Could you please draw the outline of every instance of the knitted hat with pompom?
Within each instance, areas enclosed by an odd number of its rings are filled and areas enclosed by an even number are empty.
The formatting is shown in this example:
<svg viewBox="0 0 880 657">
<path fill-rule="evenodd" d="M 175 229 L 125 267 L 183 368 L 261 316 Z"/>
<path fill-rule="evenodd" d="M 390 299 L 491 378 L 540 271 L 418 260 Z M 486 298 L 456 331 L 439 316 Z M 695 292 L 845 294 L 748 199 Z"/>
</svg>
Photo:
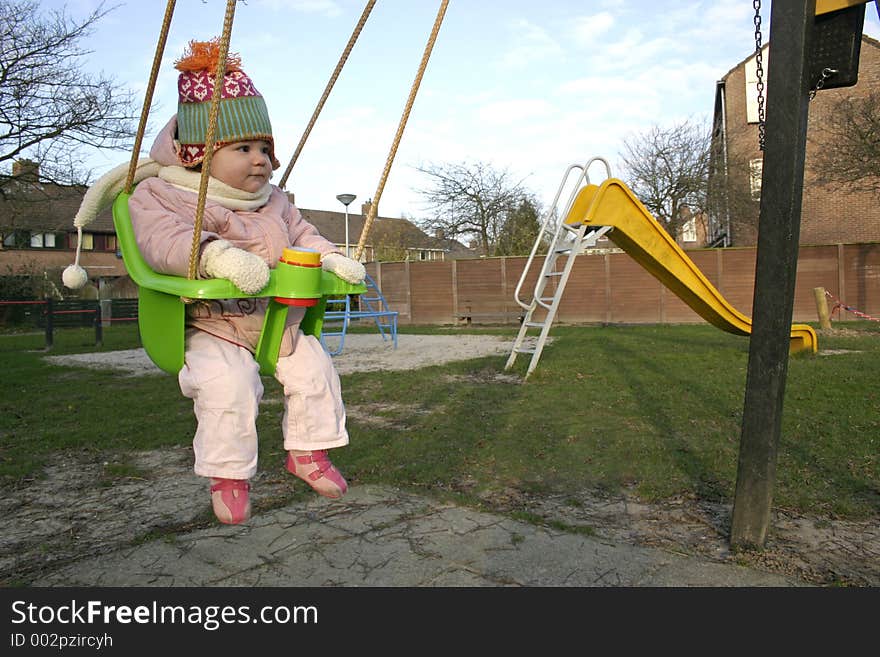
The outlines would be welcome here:
<svg viewBox="0 0 880 657">
<path fill-rule="evenodd" d="M 203 161 L 206 151 L 205 144 L 211 104 L 214 94 L 214 77 L 220 52 L 219 39 L 204 42 L 192 41 L 181 59 L 175 62 L 175 68 L 180 71 L 178 82 L 178 158 L 184 167 L 195 167 Z M 230 53 L 227 58 L 226 69 L 220 95 L 214 150 L 234 142 L 263 140 L 269 143 L 273 170 L 281 166 L 275 157 L 272 130 L 265 101 L 250 79 L 241 69 L 241 63 L 238 55 Z"/>
</svg>

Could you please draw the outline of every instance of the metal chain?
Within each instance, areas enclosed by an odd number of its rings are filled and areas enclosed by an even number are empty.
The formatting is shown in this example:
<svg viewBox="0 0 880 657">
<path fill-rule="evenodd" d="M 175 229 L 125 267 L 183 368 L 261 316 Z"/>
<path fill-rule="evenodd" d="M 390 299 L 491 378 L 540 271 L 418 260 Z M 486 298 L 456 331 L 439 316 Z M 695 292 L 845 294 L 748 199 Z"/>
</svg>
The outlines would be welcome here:
<svg viewBox="0 0 880 657">
<path fill-rule="evenodd" d="M 753 0 L 753 6 L 755 10 L 754 22 L 755 28 L 755 50 L 757 102 L 758 108 L 758 130 L 759 150 L 764 151 L 766 132 L 764 91 L 765 91 L 762 49 L 762 34 L 761 29 L 762 23 L 761 12 L 761 0 Z M 838 72 L 838 70 L 826 67 L 822 70 L 821 77 L 817 82 L 815 88 L 810 91 L 809 99 L 813 101 L 817 92 L 823 88 L 826 80 Z"/>
<path fill-rule="evenodd" d="M 839 72 L 837 69 L 832 69 L 827 67 L 823 68 L 820 79 L 818 80 L 814 89 L 810 91 L 809 97 L 811 101 L 814 99 L 817 92 L 823 88 L 826 80 L 835 74 Z"/>
<path fill-rule="evenodd" d="M 758 117 L 758 130 L 759 150 L 764 151 L 765 143 L 765 120 L 764 91 L 765 87 L 763 79 L 764 74 L 763 65 L 762 47 L 761 16 L 761 0 L 753 0 L 753 6 L 755 10 L 754 22 L 755 28 L 755 38 L 756 50 L 755 59 L 756 65 Z"/>
</svg>

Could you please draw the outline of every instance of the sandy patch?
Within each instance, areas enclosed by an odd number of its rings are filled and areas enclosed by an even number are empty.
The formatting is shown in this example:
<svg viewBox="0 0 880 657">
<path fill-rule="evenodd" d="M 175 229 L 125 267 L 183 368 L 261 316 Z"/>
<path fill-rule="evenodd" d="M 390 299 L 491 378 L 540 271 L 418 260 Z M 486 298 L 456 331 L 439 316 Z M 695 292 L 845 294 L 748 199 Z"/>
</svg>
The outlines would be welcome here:
<svg viewBox="0 0 880 657">
<path fill-rule="evenodd" d="M 509 354 L 513 340 L 505 337 L 490 335 L 398 335 L 398 344 L 396 350 L 390 340 L 384 342 L 379 334 L 350 334 L 345 337 L 343 352 L 332 359 L 340 375 L 364 371 L 406 370 L 487 356 Z M 108 352 L 98 352 L 69 355 L 47 356 L 46 360 L 54 364 L 66 366 L 82 366 L 103 369 L 118 369 L 134 376 L 163 374 L 150 360 L 143 348 Z M 332 343 L 330 347 L 335 348 L 337 343 Z"/>
</svg>

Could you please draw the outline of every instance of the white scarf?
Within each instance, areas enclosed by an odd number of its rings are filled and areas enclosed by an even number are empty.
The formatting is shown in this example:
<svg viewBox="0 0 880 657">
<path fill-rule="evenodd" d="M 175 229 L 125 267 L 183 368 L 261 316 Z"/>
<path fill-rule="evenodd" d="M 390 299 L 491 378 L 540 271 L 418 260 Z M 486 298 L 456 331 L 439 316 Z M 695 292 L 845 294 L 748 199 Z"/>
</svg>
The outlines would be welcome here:
<svg viewBox="0 0 880 657">
<path fill-rule="evenodd" d="M 121 164 L 105 174 L 86 191 L 73 223 L 79 229 L 91 223 L 100 212 L 110 206 L 122 189 L 128 172 L 129 163 Z M 207 198 L 230 209 L 250 211 L 265 205 L 271 194 L 271 186 L 268 182 L 260 191 L 250 193 L 231 187 L 212 177 L 209 178 Z M 198 193 L 201 174 L 178 166 L 170 166 L 164 167 L 150 158 L 141 158 L 138 162 L 133 182 L 135 184 L 148 177 L 157 176 L 178 188 Z"/>
<path fill-rule="evenodd" d="M 261 189 L 254 192 L 248 192 L 232 187 L 213 177 L 209 176 L 207 194 L 207 199 L 217 203 L 228 209 L 250 211 L 258 209 L 267 203 L 272 191 L 272 186 L 268 182 Z M 158 177 L 177 188 L 198 193 L 201 179 L 201 173 L 178 166 L 173 165 L 160 168 L 158 172 Z"/>
</svg>

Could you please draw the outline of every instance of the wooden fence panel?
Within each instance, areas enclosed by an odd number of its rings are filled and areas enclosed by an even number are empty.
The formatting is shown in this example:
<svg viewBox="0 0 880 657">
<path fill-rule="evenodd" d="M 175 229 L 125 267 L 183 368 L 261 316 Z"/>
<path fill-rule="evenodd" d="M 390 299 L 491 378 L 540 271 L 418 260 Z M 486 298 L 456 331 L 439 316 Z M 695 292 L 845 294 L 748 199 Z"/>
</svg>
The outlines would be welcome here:
<svg viewBox="0 0 880 657">
<path fill-rule="evenodd" d="M 838 267 L 837 258 L 837 248 L 834 244 L 824 246 L 807 246 L 800 249 L 798 262 L 795 294 L 792 321 L 799 322 L 818 321 L 818 315 L 813 288 L 822 287 L 830 291 L 837 288 Z"/>
<path fill-rule="evenodd" d="M 845 304 L 863 313 L 876 317 L 880 317 L 880 243 L 862 244 L 845 245 L 843 252 L 843 276 L 845 288 L 838 297 Z M 846 319 L 858 319 L 855 315 L 847 313 Z"/>
<path fill-rule="evenodd" d="M 457 315 L 456 320 L 471 323 L 507 323 L 519 317 L 518 306 L 514 309 L 512 299 L 504 293 L 507 288 L 505 258 L 488 258 L 490 259 L 456 260 L 457 272 L 456 276 L 457 292 Z"/>
<path fill-rule="evenodd" d="M 527 259 L 522 257 L 463 260 L 449 262 L 371 263 L 368 268 L 377 280 L 391 308 L 398 311 L 400 323 L 451 324 L 460 322 L 517 324 L 524 311 L 514 302 L 514 292 Z M 562 323 L 690 323 L 704 321 L 684 303 L 624 252 L 604 255 L 582 256 L 576 260 L 556 320 Z M 793 321 L 817 321 L 813 287 L 823 287 L 849 305 L 871 316 L 880 316 L 880 243 L 844 245 L 803 246 L 799 256 Z M 731 305 L 748 317 L 752 312 L 756 250 L 752 248 L 689 250 L 688 255 Z M 530 302 L 542 261 L 537 258 L 522 289 L 521 298 Z M 551 283 L 545 294 L 550 297 L 556 289 Z M 855 315 L 845 312 L 840 319 L 856 319 Z"/>
<path fill-rule="evenodd" d="M 631 258 L 623 254 L 613 254 L 608 256 L 610 263 L 610 276 L 611 296 L 610 305 L 610 323 L 656 323 L 661 321 L 660 289 L 662 284 Z"/>
<path fill-rule="evenodd" d="M 603 323 L 606 319 L 607 294 L 606 285 L 606 256 L 596 255 L 592 256 L 579 256 L 575 261 L 573 268 L 557 313 L 557 321 L 564 323 Z"/>
<path fill-rule="evenodd" d="M 410 263 L 410 282 L 413 292 L 411 296 L 411 322 L 418 324 L 447 324 L 452 323 L 454 314 L 453 283 L 453 269 L 456 263 L 448 261 L 428 261 L 430 262 Z"/>
<path fill-rule="evenodd" d="M 410 288 L 408 263 L 402 262 L 384 262 L 380 264 L 372 263 L 367 266 L 368 273 L 373 277 L 385 298 L 390 310 L 398 311 L 398 324 L 411 323 Z"/>
<path fill-rule="evenodd" d="M 746 316 L 751 317 L 754 292 L 754 280 L 756 264 L 756 250 L 752 248 L 734 248 L 721 251 L 722 259 L 719 291 L 734 308 Z"/>
</svg>

